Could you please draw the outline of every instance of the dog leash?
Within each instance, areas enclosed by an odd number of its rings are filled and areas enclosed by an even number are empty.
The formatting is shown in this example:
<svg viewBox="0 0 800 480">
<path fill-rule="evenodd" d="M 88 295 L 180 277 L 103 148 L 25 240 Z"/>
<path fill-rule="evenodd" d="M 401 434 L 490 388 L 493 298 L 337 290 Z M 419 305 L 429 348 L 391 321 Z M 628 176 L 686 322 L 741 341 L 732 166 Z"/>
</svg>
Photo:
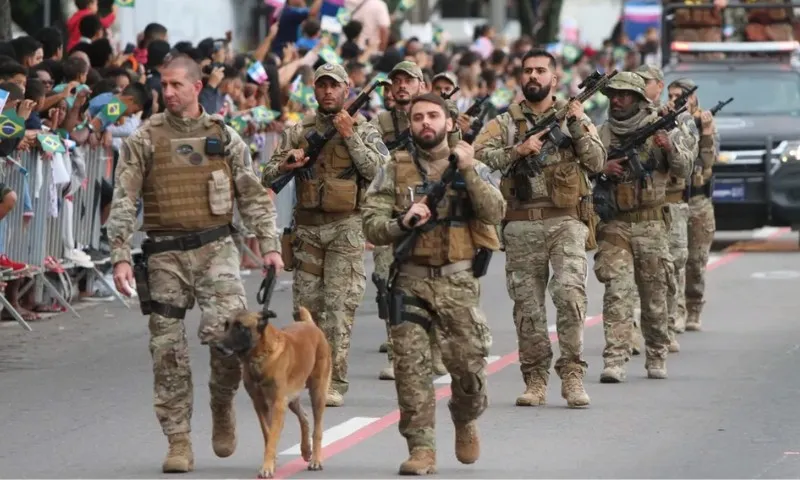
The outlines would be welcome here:
<svg viewBox="0 0 800 480">
<path fill-rule="evenodd" d="M 276 313 L 270 310 L 269 307 L 271 299 L 276 283 L 276 270 L 273 264 L 268 266 L 266 275 L 262 282 L 256 297 L 257 302 L 262 306 L 262 314 L 265 319 L 277 317 Z"/>
</svg>

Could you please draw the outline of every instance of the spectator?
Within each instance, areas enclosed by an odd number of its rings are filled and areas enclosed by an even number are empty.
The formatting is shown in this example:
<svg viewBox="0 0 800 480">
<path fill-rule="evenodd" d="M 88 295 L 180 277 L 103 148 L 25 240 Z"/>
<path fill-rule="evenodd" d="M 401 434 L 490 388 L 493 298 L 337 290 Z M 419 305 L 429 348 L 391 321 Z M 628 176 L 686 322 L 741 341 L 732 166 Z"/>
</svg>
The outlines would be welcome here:
<svg viewBox="0 0 800 480">
<path fill-rule="evenodd" d="M 145 28 L 139 40 L 138 46 L 134 51 L 134 56 L 139 63 L 143 64 L 147 64 L 148 60 L 148 46 L 154 41 L 163 41 L 168 42 L 168 29 L 159 23 L 150 23 Z"/>
<path fill-rule="evenodd" d="M 123 68 L 112 67 L 105 69 L 104 73 L 104 77 L 113 80 L 120 91 L 124 90 L 127 86 L 131 84 L 133 80 L 131 74 L 127 69 Z"/>
<path fill-rule="evenodd" d="M 34 108 L 25 124 L 26 130 L 42 130 L 42 121 L 38 112 L 43 108 L 47 90 L 43 82 L 37 78 L 27 78 L 25 93 L 25 99 L 35 102 Z"/>
<path fill-rule="evenodd" d="M 391 22 L 391 17 L 389 13 L 388 6 L 384 0 L 345 0 L 345 6 L 351 13 L 351 20 L 359 21 L 362 25 L 362 31 L 356 42 L 361 50 L 366 50 L 368 43 L 378 51 L 385 51 L 389 44 L 389 37 Z"/>
<path fill-rule="evenodd" d="M 315 0 L 310 7 L 306 7 L 305 0 L 287 0 L 285 5 L 278 18 L 278 29 L 275 37 L 272 43 L 272 51 L 279 55 L 283 52 L 283 47 L 287 44 L 297 42 L 300 25 L 308 18 L 314 18 L 318 15 L 322 5 L 322 0 Z"/>
<path fill-rule="evenodd" d="M 315 18 L 307 18 L 303 23 L 301 28 L 302 36 L 297 42 L 296 45 L 301 54 L 313 49 L 319 42 L 321 38 L 321 26 L 319 21 Z"/>
<path fill-rule="evenodd" d="M 63 38 L 61 33 L 58 29 L 51 27 L 46 27 L 39 30 L 35 36 L 36 39 L 42 44 L 43 50 L 43 59 L 61 60 L 63 56 Z"/>
<path fill-rule="evenodd" d="M 15 39 L 11 42 L 14 49 L 16 58 L 22 66 L 29 68 L 39 63 L 43 60 L 43 44 L 31 36 L 23 36 Z"/>
<path fill-rule="evenodd" d="M 75 0 L 75 5 L 79 10 L 69 18 L 66 25 L 68 33 L 67 51 L 71 51 L 74 46 L 80 43 L 82 34 L 80 27 L 81 20 L 85 17 L 91 15 L 96 15 L 98 11 L 98 5 L 97 0 Z M 112 7 L 112 12 L 108 15 L 99 19 L 103 28 L 110 28 L 116 18 L 117 6 L 115 3 Z"/>
<path fill-rule="evenodd" d="M 15 84 L 24 89 L 27 77 L 27 69 L 18 63 L 14 62 L 7 62 L 9 63 L 0 64 L 0 82 L 10 82 Z"/>
<path fill-rule="evenodd" d="M 92 68 L 105 68 L 111 63 L 114 57 L 114 50 L 110 41 L 106 38 L 101 38 L 92 42 L 89 53 L 88 52 Z"/>
<path fill-rule="evenodd" d="M 90 44 L 94 41 L 103 38 L 105 33 L 101 20 L 97 15 L 88 15 L 81 19 L 79 26 L 80 37 L 79 41 L 74 47 L 81 43 L 85 43 Z"/>
<path fill-rule="evenodd" d="M 342 45 L 340 54 L 344 61 L 358 59 L 361 55 L 363 51 L 358 45 L 357 41 L 363 29 L 363 27 L 360 21 L 352 20 L 343 27 L 343 33 L 345 36 L 346 41 Z"/>
<path fill-rule="evenodd" d="M 64 61 L 62 67 L 63 67 L 64 83 L 76 82 L 80 84 L 86 84 L 90 66 L 87 62 L 80 58 L 75 57 L 71 57 Z"/>
</svg>

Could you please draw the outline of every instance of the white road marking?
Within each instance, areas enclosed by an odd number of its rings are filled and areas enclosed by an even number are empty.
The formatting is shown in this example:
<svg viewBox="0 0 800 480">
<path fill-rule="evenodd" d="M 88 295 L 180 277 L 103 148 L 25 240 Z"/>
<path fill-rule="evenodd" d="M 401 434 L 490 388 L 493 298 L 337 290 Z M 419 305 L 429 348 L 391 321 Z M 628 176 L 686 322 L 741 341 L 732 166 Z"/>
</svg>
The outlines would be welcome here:
<svg viewBox="0 0 800 480">
<path fill-rule="evenodd" d="M 708 259 L 707 266 L 716 262 L 721 258 L 722 258 L 722 255 L 712 254 L 710 254 L 708 258 Z"/>
<path fill-rule="evenodd" d="M 451 376 L 448 374 L 440 377 L 434 380 L 433 384 L 449 384 L 451 381 Z M 486 356 L 487 365 L 492 363 L 500 359 L 500 356 Z"/>
<path fill-rule="evenodd" d="M 380 419 L 379 418 L 367 417 L 352 417 L 346 421 L 336 425 L 324 431 L 322 446 L 324 448 L 337 441 L 346 437 Z M 283 451 L 278 455 L 292 455 L 297 456 L 301 455 L 300 445 L 299 443 Z M 287 415 L 295 416 L 291 412 L 287 411 Z M 313 434 L 313 422 L 310 428 Z"/>
<path fill-rule="evenodd" d="M 772 236 L 782 229 L 779 227 L 763 227 L 763 228 L 753 231 L 753 238 L 758 239 L 763 239 L 768 238 Z"/>
</svg>

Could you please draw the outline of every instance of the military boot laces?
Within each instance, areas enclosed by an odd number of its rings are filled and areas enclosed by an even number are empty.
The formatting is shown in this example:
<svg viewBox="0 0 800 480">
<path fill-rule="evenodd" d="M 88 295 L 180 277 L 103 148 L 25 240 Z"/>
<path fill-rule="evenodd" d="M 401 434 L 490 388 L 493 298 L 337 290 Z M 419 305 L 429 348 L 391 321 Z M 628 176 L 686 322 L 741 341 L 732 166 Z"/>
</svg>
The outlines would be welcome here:
<svg viewBox="0 0 800 480">
<path fill-rule="evenodd" d="M 236 424 L 234 407 L 231 400 L 230 402 L 211 402 L 212 422 L 213 420 L 212 433 L 212 443 L 213 449 L 216 455 L 221 458 L 227 457 L 233 454 L 237 445 L 236 433 L 235 428 Z"/>
<path fill-rule="evenodd" d="M 606 365 L 603 370 L 600 377 L 600 382 L 608 384 L 615 383 L 623 383 L 626 379 L 626 372 L 624 366 L 620 365 Z"/>
<path fill-rule="evenodd" d="M 666 361 L 662 359 L 653 359 L 646 362 L 647 377 L 651 379 L 667 379 Z"/>
<path fill-rule="evenodd" d="M 379 374 L 379 379 L 382 380 L 394 380 L 395 376 L 393 366 L 390 365 L 382 369 Z"/>
<path fill-rule="evenodd" d="M 418 476 L 432 474 L 436 474 L 436 452 L 430 449 L 413 449 L 410 454 L 409 458 L 400 465 L 399 472 L 400 475 L 416 475 Z"/>
<path fill-rule="evenodd" d="M 583 376 L 581 372 L 577 371 L 572 371 L 564 375 L 562 382 L 561 395 L 567 402 L 568 407 L 573 408 L 579 408 L 588 406 L 590 403 L 590 398 L 584 388 L 582 380 Z"/>
<path fill-rule="evenodd" d="M 465 424 L 455 424 L 455 451 L 457 460 L 464 464 L 471 464 L 476 462 L 480 455 L 480 444 L 477 425 L 474 420 Z"/>
<path fill-rule="evenodd" d="M 526 380 L 526 388 L 523 394 L 516 398 L 516 406 L 536 406 L 545 405 L 546 399 L 547 386 L 548 382 L 546 378 L 537 376 L 527 379 Z"/>
<path fill-rule="evenodd" d="M 162 465 L 162 471 L 165 473 L 184 473 L 192 471 L 194 466 L 194 460 L 191 442 L 189 434 L 173 434 L 168 436 L 169 448 L 167 456 Z"/>
</svg>

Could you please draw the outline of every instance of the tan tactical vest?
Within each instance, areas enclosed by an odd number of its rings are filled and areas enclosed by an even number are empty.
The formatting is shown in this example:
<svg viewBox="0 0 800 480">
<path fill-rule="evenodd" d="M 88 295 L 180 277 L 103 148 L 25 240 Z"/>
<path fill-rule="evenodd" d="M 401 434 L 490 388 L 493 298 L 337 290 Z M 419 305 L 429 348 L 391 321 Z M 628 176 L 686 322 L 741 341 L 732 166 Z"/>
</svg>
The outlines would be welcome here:
<svg viewBox="0 0 800 480">
<path fill-rule="evenodd" d="M 582 197 L 590 193 L 588 178 L 577 162 L 576 154 L 573 148 L 556 150 L 554 145 L 550 144 L 544 147 L 547 152 L 542 169 L 542 174 L 528 179 L 515 179 L 511 177 L 504 177 L 501 181 L 501 191 L 508 204 L 508 210 L 523 210 L 533 207 L 552 207 L 563 208 L 574 207 L 578 205 Z M 511 144 L 518 144 L 524 141 L 524 135 L 529 128 L 527 121 L 520 104 L 513 104 L 507 109 L 515 124 L 516 134 Z M 532 193 L 532 200 L 523 202 L 517 198 L 515 181 L 529 181 Z M 568 136 L 566 125 L 562 125 L 562 130 Z M 554 110 L 562 106 L 563 102 L 553 106 Z"/>
<path fill-rule="evenodd" d="M 625 175 L 621 181 L 615 185 L 615 195 L 618 208 L 621 213 L 642 210 L 647 210 L 662 206 L 666 201 L 666 185 L 670 178 L 662 166 L 667 164 L 664 153 L 652 142 L 654 138 L 650 137 L 639 151 L 639 160 L 646 169 L 651 153 L 653 156 L 652 161 L 654 165 L 660 166 L 652 171 L 644 187 L 638 179 L 631 179 L 629 175 Z M 611 132 L 608 124 L 603 124 L 599 130 L 599 136 L 604 146 L 608 149 L 619 144 L 619 138 Z"/>
<path fill-rule="evenodd" d="M 357 211 L 363 199 L 363 193 L 359 187 L 358 176 L 348 150 L 341 136 L 337 135 L 326 143 L 312 169 L 312 178 L 305 180 L 297 179 L 296 195 L 298 212 L 307 211 L 314 213 L 324 213 L 343 214 Z M 306 136 L 315 129 L 315 113 L 304 117 L 301 141 L 297 148 L 305 149 L 308 145 Z M 360 115 L 356 118 L 356 124 L 362 123 L 363 119 Z"/>
<path fill-rule="evenodd" d="M 210 156 L 205 154 L 205 142 L 207 137 L 216 137 L 223 141 L 226 137 L 221 117 L 213 116 L 206 118 L 201 127 L 190 134 L 175 131 L 170 128 L 163 114 L 154 114 L 150 120 L 150 138 L 153 150 L 152 159 L 143 183 L 143 231 L 161 231 L 170 232 L 197 231 L 231 223 L 233 215 L 234 187 L 231 169 L 228 159 L 222 156 Z"/>
<path fill-rule="evenodd" d="M 411 255 L 411 263 L 429 266 L 440 266 L 464 260 L 472 260 L 478 248 L 485 248 L 495 251 L 499 250 L 500 246 L 495 227 L 483 223 L 473 218 L 472 207 L 467 192 L 448 188 L 444 198 L 437 207 L 438 218 L 441 223 L 431 230 L 420 235 Z M 409 187 L 414 191 L 416 199 L 425 194 L 422 190 L 424 182 L 411 155 L 407 151 L 394 152 L 392 164 L 395 170 L 396 200 L 394 208 L 395 215 L 400 215 L 411 206 L 412 200 Z M 439 178 L 430 178 L 433 182 Z"/>
<path fill-rule="evenodd" d="M 674 27 L 679 28 L 700 28 L 721 27 L 723 18 L 721 11 L 709 8 L 710 9 L 679 9 L 675 10 Z M 673 0 L 668 3 L 675 4 L 696 5 L 709 4 L 713 4 L 712 0 Z"/>
<path fill-rule="evenodd" d="M 747 19 L 749 23 L 753 23 L 769 25 L 775 23 L 784 23 L 789 22 L 793 14 L 790 9 L 774 8 L 768 8 L 759 9 L 758 8 L 745 10 L 747 13 Z M 745 0 L 744 3 L 754 3 L 781 4 L 788 3 L 783 0 Z"/>
</svg>

